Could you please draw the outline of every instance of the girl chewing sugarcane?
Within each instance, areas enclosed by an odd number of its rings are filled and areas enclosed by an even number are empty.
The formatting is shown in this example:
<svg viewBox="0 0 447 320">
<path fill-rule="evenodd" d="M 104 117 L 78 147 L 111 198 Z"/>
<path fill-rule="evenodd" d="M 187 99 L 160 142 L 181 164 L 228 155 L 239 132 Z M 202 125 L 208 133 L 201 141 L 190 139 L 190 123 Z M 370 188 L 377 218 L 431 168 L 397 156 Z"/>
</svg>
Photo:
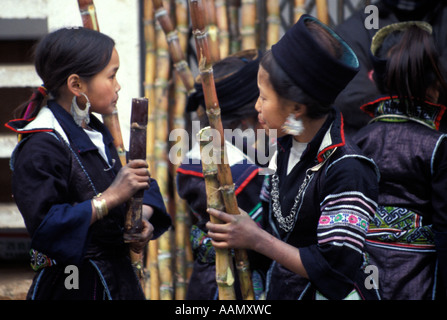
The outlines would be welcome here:
<svg viewBox="0 0 447 320">
<path fill-rule="evenodd" d="M 119 58 L 113 39 L 99 32 L 80 27 L 57 30 L 44 37 L 36 49 L 35 58 L 36 71 L 45 85 L 36 90 L 30 101 L 26 103 L 18 110 L 20 119 L 10 121 L 7 126 L 21 135 L 21 139 L 12 156 L 11 167 L 13 171 L 12 180 L 14 198 L 32 238 L 31 251 L 33 268 L 37 272 L 27 298 L 34 299 L 145 299 L 129 257 L 129 248 L 140 253 L 149 240 L 157 237 L 169 228 L 170 220 L 163 203 L 156 181 L 150 178 L 145 160 L 135 160 L 122 167 L 110 132 L 91 112 L 106 114 L 114 112 L 120 86 L 116 77 L 119 66 Z M 123 239 L 124 222 L 127 202 L 138 190 L 145 190 L 143 203 L 144 227 L 137 242 L 126 244 Z M 75 265 L 78 269 L 79 290 L 68 290 L 65 285 L 66 275 L 63 271 L 67 265 Z"/>
<path fill-rule="evenodd" d="M 243 211 L 240 215 L 231 215 L 218 210 L 208 209 L 210 214 L 226 223 L 222 224 L 206 223 L 212 243 L 217 248 L 243 248 L 255 251 L 273 260 L 267 278 L 266 299 L 344 299 L 361 298 L 361 287 L 364 283 L 363 262 L 363 251 L 368 221 L 373 217 L 378 194 L 378 177 L 374 163 L 363 155 L 357 147 L 344 136 L 342 116 L 332 104 L 338 94 L 358 71 L 359 63 L 354 53 L 345 42 L 328 27 L 309 15 L 305 15 L 262 57 L 258 74 L 259 98 L 256 104 L 260 123 L 270 132 L 276 131 L 278 138 L 277 151 L 270 164 L 273 173 L 265 183 L 261 197 L 264 201 L 264 229 L 259 228 Z"/>
</svg>

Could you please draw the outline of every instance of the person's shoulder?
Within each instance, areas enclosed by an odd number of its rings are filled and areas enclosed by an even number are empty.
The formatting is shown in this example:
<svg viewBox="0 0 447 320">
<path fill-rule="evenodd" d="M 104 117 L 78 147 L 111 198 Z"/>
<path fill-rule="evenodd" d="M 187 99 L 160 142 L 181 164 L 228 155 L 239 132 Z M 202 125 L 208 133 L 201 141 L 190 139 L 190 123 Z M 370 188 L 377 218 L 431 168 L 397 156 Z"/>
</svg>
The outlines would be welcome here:
<svg viewBox="0 0 447 320">
<path fill-rule="evenodd" d="M 62 142 L 62 138 L 53 132 L 37 132 L 25 135 L 22 139 L 18 144 L 16 148 L 16 152 L 21 154 L 25 153 L 31 155 L 29 156 L 35 157 L 40 154 L 45 155 L 54 155 L 61 152 L 66 152 L 64 146 Z"/>
<path fill-rule="evenodd" d="M 328 167 L 328 171 L 334 174 L 342 172 L 348 172 L 354 177 L 358 175 L 367 175 L 369 171 L 369 173 L 377 176 L 379 173 L 377 166 L 374 161 L 370 158 L 364 155 L 360 148 L 350 139 L 346 139 L 344 146 L 338 149 Z"/>
</svg>

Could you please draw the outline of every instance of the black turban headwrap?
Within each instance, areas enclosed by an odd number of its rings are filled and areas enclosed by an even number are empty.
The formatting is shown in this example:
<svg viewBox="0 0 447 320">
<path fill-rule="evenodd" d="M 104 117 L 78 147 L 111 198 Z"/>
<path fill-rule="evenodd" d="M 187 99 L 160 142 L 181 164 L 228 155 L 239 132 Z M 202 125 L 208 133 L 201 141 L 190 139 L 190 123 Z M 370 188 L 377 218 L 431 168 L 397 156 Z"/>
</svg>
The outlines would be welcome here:
<svg viewBox="0 0 447 320">
<path fill-rule="evenodd" d="M 229 115 L 241 107 L 257 99 L 259 95 L 259 90 L 257 84 L 257 75 L 261 54 L 259 51 L 255 51 L 255 54 L 251 53 L 246 55 L 242 54 L 239 57 L 245 64 L 236 72 L 227 77 L 219 77 L 224 79 L 215 82 L 216 90 L 222 117 Z M 201 82 L 196 82 L 194 86 L 195 92 L 189 95 L 186 107 L 186 111 L 189 112 L 196 111 L 201 104 L 205 109 L 205 104 L 203 90 Z M 254 50 L 246 50 L 248 52 Z"/>
<path fill-rule="evenodd" d="M 307 93 L 310 96 L 318 101 L 329 104 L 333 102 L 337 96 L 346 86 L 358 72 L 359 68 L 359 63 L 357 57 L 354 52 L 340 36 L 327 26 L 312 16 L 305 14 L 300 17 L 296 24 L 290 28 L 278 42 L 272 46 L 272 53 L 276 61 L 297 86 Z M 314 21 L 327 30 L 342 46 L 342 54 L 340 59 L 336 58 L 323 48 L 319 44 L 306 26 L 305 22 L 310 20 Z"/>
</svg>

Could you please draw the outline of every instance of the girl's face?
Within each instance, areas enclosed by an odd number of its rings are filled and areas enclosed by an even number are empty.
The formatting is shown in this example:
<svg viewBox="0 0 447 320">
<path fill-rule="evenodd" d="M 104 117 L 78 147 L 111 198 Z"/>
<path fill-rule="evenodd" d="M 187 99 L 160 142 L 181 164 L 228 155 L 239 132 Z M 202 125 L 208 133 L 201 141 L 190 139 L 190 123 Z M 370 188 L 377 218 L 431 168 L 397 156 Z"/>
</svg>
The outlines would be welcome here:
<svg viewBox="0 0 447 320">
<path fill-rule="evenodd" d="M 87 92 L 85 92 L 89 99 L 91 104 L 91 111 L 104 115 L 113 113 L 115 109 L 118 98 L 118 92 L 121 88 L 117 80 L 116 76 L 119 66 L 119 57 L 118 52 L 114 49 L 108 65 L 100 72 L 93 77 L 87 84 Z"/>
<path fill-rule="evenodd" d="M 258 85 L 260 94 L 255 106 L 258 113 L 258 118 L 259 122 L 269 135 L 269 130 L 276 130 L 277 137 L 282 137 L 284 133 L 281 127 L 284 123 L 288 115 L 293 112 L 295 103 L 291 101 L 282 98 L 276 93 L 271 84 L 269 79 L 269 75 L 261 65 L 258 72 Z"/>
</svg>

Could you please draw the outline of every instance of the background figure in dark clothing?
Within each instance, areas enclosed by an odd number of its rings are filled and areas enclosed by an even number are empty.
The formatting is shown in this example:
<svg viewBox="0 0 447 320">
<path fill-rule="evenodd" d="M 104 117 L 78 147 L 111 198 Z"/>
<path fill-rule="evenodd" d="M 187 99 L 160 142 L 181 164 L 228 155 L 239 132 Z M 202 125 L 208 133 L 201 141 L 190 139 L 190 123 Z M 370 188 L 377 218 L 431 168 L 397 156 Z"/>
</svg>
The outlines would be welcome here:
<svg viewBox="0 0 447 320">
<path fill-rule="evenodd" d="M 372 118 L 370 123 L 358 131 L 354 138 L 364 153 L 375 161 L 380 171 L 379 195 L 378 206 L 374 219 L 370 222 L 367 237 L 366 248 L 371 264 L 378 267 L 378 289 L 382 299 L 417 300 L 430 300 L 442 296 L 441 283 L 436 283 L 438 279 L 444 278 L 444 286 L 447 282 L 447 200 L 445 196 L 447 181 L 447 135 L 438 131 L 440 121 L 446 110 L 446 106 L 438 104 L 438 97 L 441 92 L 447 92 L 446 73 L 439 67 L 439 59 L 431 33 L 431 27 L 428 23 L 417 21 L 397 23 L 389 25 L 380 30 L 373 39 L 371 50 L 374 69 L 373 77 L 381 94 L 378 98 L 362 107 Z"/>
<path fill-rule="evenodd" d="M 337 26 L 336 31 L 352 48 L 358 57 L 360 64 L 360 71 L 335 100 L 335 104 L 339 107 L 344 117 L 346 134 L 351 135 L 367 124 L 370 119 L 367 115 L 360 110 L 360 106 L 375 99 L 379 93 L 371 77 L 372 65 L 369 56 L 370 47 L 372 38 L 378 29 L 369 29 L 365 28 L 365 20 L 369 14 L 364 12 L 363 7 L 344 22 Z M 382 0 L 372 4 L 377 5 L 379 16 L 379 29 L 392 23 L 413 20 L 421 20 L 429 22 L 433 28 L 433 35 L 440 54 L 440 61 L 447 65 L 447 0 Z M 447 125 L 442 120 L 440 130 L 446 133 Z M 440 96 L 440 103 L 445 104 L 446 97 Z"/>
</svg>

